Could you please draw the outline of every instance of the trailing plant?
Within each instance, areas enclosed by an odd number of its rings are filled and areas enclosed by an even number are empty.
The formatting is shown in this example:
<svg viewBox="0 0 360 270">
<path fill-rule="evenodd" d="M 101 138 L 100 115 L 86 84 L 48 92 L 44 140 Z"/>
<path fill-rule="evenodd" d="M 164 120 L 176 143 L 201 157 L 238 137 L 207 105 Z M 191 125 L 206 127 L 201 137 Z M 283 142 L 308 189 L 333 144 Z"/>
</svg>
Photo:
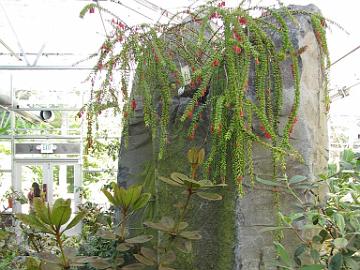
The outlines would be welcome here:
<svg viewBox="0 0 360 270">
<path fill-rule="evenodd" d="M 297 121 L 297 116 L 300 100 L 300 79 L 299 56 L 307 47 L 296 48 L 291 40 L 289 26 L 299 14 L 309 16 L 321 51 L 324 72 L 329 65 L 329 60 L 325 34 L 326 22 L 320 14 L 284 8 L 274 9 L 258 6 L 246 9 L 241 6 L 234 8 L 227 8 L 223 2 L 212 1 L 193 10 L 188 9 L 173 16 L 167 24 L 145 24 L 129 26 L 113 13 L 97 4 L 88 4 L 80 13 L 81 18 L 97 9 L 114 17 L 111 23 L 113 30 L 100 48 L 98 61 L 90 78 L 92 82 L 91 100 L 80 112 L 85 112 L 88 123 L 88 148 L 93 146 L 93 134 L 96 130 L 98 116 L 103 111 L 111 108 L 120 113 L 123 120 L 123 136 L 126 143 L 129 120 L 137 110 L 138 102 L 143 103 L 144 123 L 151 130 L 152 138 L 158 140 L 158 156 L 162 159 L 171 134 L 170 107 L 173 97 L 182 92 L 191 99 L 181 117 L 175 120 L 186 134 L 189 140 L 197 139 L 210 142 L 211 148 L 203 165 L 209 173 L 209 178 L 225 184 L 229 169 L 231 173 L 231 179 L 235 179 L 240 193 L 244 176 L 249 175 L 253 182 L 254 172 L 251 152 L 254 143 L 259 143 L 272 152 L 274 164 L 274 175 L 282 173 L 286 167 L 285 160 L 286 155 L 298 156 L 295 149 L 290 145 L 289 137 Z M 280 67 L 284 62 L 291 71 L 291 77 L 294 87 L 294 97 L 285 125 L 278 125 L 283 103 L 283 90 L 282 71 Z M 203 113 L 209 113 L 208 137 L 198 138 L 197 128 L 204 120 Z M 134 91 L 128 83 L 128 74 L 135 69 L 136 74 Z M 275 46 L 271 32 L 278 35 L 282 41 L 280 46 Z M 120 88 L 115 87 L 118 83 L 113 79 L 116 72 L 120 73 Z M 262 15 L 255 17 L 250 15 L 253 10 L 262 11 Z M 94 82 L 103 75 L 99 88 Z M 187 16 L 183 22 L 177 24 L 177 18 Z M 126 102 L 122 108 L 120 100 Z M 255 74 L 252 81 L 252 70 Z"/>
<path fill-rule="evenodd" d="M 271 227 L 263 229 L 262 231 L 283 230 L 292 230 L 301 242 L 295 250 L 294 254 L 290 254 L 280 243 L 274 242 L 280 258 L 280 269 L 320 270 L 321 269 L 336 270 L 349 269 L 355 270 L 359 269 L 360 261 L 360 208 L 359 204 L 360 194 L 360 166 L 359 155 L 354 154 L 351 150 L 346 150 L 341 154 L 340 169 L 336 171 L 336 166 L 330 166 L 328 173 L 320 176 L 318 180 L 313 182 L 303 176 L 295 176 L 286 182 L 290 185 L 290 189 L 298 201 L 300 211 L 289 215 L 282 215 L 282 225 L 279 227 Z M 306 193 L 314 195 L 312 200 L 306 201 L 302 201 L 294 194 L 301 190 Z M 262 183 L 283 188 L 274 182 L 261 180 Z M 303 232 L 299 231 L 298 222 L 303 223 Z"/>
</svg>

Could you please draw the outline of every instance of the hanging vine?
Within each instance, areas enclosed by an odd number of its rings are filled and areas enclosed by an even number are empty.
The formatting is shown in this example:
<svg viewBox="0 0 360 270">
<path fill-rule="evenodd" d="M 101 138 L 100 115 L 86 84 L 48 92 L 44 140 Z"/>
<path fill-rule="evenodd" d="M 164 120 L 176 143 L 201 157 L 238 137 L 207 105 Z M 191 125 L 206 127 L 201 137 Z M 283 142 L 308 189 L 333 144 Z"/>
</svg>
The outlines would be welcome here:
<svg viewBox="0 0 360 270">
<path fill-rule="evenodd" d="M 186 137 L 192 141 L 197 135 L 197 129 L 202 120 L 202 113 L 209 113 L 210 122 L 208 126 L 211 147 L 204 165 L 208 172 L 210 179 L 218 179 L 225 183 L 230 170 L 241 194 L 244 175 L 249 175 L 252 182 L 254 177 L 252 149 L 254 143 L 259 143 L 270 150 L 273 156 L 275 176 L 278 168 L 284 170 L 286 155 L 296 155 L 296 150 L 291 147 L 289 137 L 296 123 L 300 100 L 300 79 L 299 56 L 307 48 L 295 48 L 290 38 L 289 25 L 295 21 L 298 14 L 309 16 L 322 55 L 322 67 L 324 71 L 330 66 L 325 34 L 326 23 L 322 16 L 305 11 L 293 10 L 282 7 L 278 9 L 255 7 L 249 9 L 225 7 L 225 2 L 210 2 L 192 11 L 187 10 L 175 15 L 168 24 L 138 25 L 130 27 L 109 11 L 96 4 L 89 4 L 81 12 L 81 17 L 94 8 L 114 15 L 112 23 L 114 30 L 101 47 L 99 59 L 92 75 L 94 80 L 103 69 L 106 75 L 99 90 L 92 89 L 91 102 L 84 107 L 89 125 L 88 140 L 90 148 L 97 115 L 104 109 L 114 108 L 118 112 L 122 111 L 123 131 L 122 136 L 126 137 L 129 121 L 137 106 L 136 97 L 140 97 L 143 104 L 144 123 L 151 130 L 152 138 L 159 141 L 159 159 L 163 158 L 168 143 L 170 119 L 170 107 L 173 96 L 178 95 L 178 89 L 184 88 L 191 97 L 182 115 L 178 120 L 187 125 L 179 125 L 188 129 Z M 289 62 L 294 88 L 294 95 L 291 110 L 283 127 L 279 126 L 279 118 L 283 103 L 283 85 L 280 64 Z M 130 93 L 126 75 L 133 70 L 136 75 L 134 90 Z M 121 85 L 118 91 L 111 79 L 116 71 L 121 75 Z M 281 47 L 275 45 L 271 31 L 281 38 Z M 255 17 L 250 15 L 253 10 L 261 10 L 263 15 Z M 186 14 L 186 19 L 181 23 L 175 23 L 175 19 Z M 183 73 L 184 66 L 192 72 L 189 79 Z M 254 119 L 261 124 L 258 131 L 254 124 Z M 119 100 L 123 100 L 126 104 L 121 107 Z"/>
</svg>

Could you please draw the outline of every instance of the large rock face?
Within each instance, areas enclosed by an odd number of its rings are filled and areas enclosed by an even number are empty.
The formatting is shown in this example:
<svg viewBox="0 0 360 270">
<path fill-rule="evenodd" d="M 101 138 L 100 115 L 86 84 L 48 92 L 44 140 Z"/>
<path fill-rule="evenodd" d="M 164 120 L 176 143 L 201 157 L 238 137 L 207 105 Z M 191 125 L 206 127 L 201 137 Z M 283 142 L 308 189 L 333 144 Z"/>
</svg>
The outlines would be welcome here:
<svg viewBox="0 0 360 270">
<path fill-rule="evenodd" d="M 187 220 L 191 225 L 191 229 L 200 229 L 203 238 L 195 244 L 193 255 L 179 256 L 179 263 L 175 269 L 220 270 L 256 270 L 260 269 L 267 270 L 275 269 L 273 265 L 275 254 L 273 246 L 273 239 L 270 233 L 259 234 L 259 230 L 265 226 L 275 226 L 277 210 L 274 200 L 274 192 L 266 186 L 256 185 L 253 189 L 245 185 L 245 194 L 244 198 L 238 198 L 235 188 L 231 186 L 232 181 L 227 182 L 231 185 L 221 191 L 224 197 L 223 201 L 210 203 L 197 199 L 192 202 L 193 208 L 187 213 Z M 189 174 L 189 166 L 186 160 L 186 152 L 189 148 L 190 144 L 181 132 L 176 132 L 178 123 L 176 121 L 181 115 L 189 99 L 185 97 L 174 97 L 171 108 L 172 130 L 169 147 L 163 160 L 157 161 L 156 143 L 152 143 L 150 136 L 144 125 L 140 100 L 129 130 L 129 145 L 127 149 L 121 148 L 119 155 L 119 167 L 118 180 L 119 184 L 124 185 L 138 181 L 146 184 L 156 196 L 156 201 L 146 215 L 156 219 L 163 215 L 176 216 L 173 204 L 183 199 L 183 195 L 179 193 L 174 189 L 158 181 L 157 176 L 168 176 L 173 170 Z M 304 161 L 301 165 L 298 160 L 288 159 L 287 176 L 300 174 L 312 178 L 325 169 L 327 164 L 327 134 L 326 121 L 325 94 L 322 86 L 323 82 L 320 60 L 320 51 L 308 17 L 298 16 L 299 26 L 289 23 L 292 41 L 296 49 L 307 45 L 307 50 L 300 56 L 301 78 L 301 103 L 297 123 L 291 136 L 291 143 L 302 154 Z M 256 173 L 264 178 L 271 178 L 273 169 L 271 153 L 259 145 L 254 145 L 253 155 Z M 294 91 L 290 70 L 290 63 L 284 63 L 282 67 L 284 86 L 284 106 L 280 123 L 284 123 L 291 109 Z M 285 213 L 293 208 L 293 199 L 281 193 L 280 202 L 282 209 Z M 296 244 L 296 239 L 290 235 L 286 235 L 284 242 L 291 250 Z M 208 131 L 206 118 L 196 136 L 206 136 Z M 305 7 L 298 8 L 319 11 L 313 5 Z M 278 36 L 274 33 L 273 37 L 276 45 L 280 40 Z M 196 145 L 196 140 L 190 143 Z"/>
</svg>

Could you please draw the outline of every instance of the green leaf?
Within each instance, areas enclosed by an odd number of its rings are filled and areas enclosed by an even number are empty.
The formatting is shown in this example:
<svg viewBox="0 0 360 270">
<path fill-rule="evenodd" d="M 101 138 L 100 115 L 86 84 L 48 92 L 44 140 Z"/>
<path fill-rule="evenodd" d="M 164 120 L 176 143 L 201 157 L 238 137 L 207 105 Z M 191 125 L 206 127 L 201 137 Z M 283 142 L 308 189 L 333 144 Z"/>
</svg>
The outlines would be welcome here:
<svg viewBox="0 0 360 270">
<path fill-rule="evenodd" d="M 135 211 L 142 208 L 147 204 L 151 197 L 151 194 L 149 193 L 143 193 L 133 205 L 133 210 Z"/>
<path fill-rule="evenodd" d="M 196 195 L 197 195 L 201 198 L 211 201 L 215 201 L 222 200 L 222 196 L 216 193 L 201 192 L 197 192 Z"/>
<path fill-rule="evenodd" d="M 119 188 L 118 186 L 120 197 L 123 201 L 123 207 L 124 205 L 127 209 L 129 207 L 132 199 L 133 191 L 134 193 L 134 188 L 132 188 L 132 187 L 127 190 L 124 188 L 120 186 Z"/>
<path fill-rule="evenodd" d="M 345 233 L 345 221 L 343 216 L 339 213 L 334 213 L 333 217 L 334 217 L 335 224 L 337 225 L 339 229 L 341 234 L 344 235 Z"/>
<path fill-rule="evenodd" d="M 305 244 L 301 244 L 301 245 L 297 247 L 294 253 L 294 257 L 298 257 L 302 255 L 305 251 L 307 247 Z"/>
<path fill-rule="evenodd" d="M 183 230 L 188 227 L 189 224 L 186 222 L 180 222 L 178 228 L 179 231 Z"/>
<path fill-rule="evenodd" d="M 360 268 L 360 264 L 358 262 L 351 258 L 347 256 L 344 258 L 346 266 L 349 267 L 350 270 L 359 270 Z"/>
<path fill-rule="evenodd" d="M 155 262 L 154 261 L 139 254 L 134 254 L 134 256 L 136 259 L 136 260 L 145 265 L 150 266 L 154 266 L 155 264 Z"/>
<path fill-rule="evenodd" d="M 69 199 L 65 200 L 61 198 L 60 198 L 55 201 L 55 202 L 51 210 L 51 220 L 52 224 L 59 228 L 66 223 L 67 223 L 71 216 L 71 209 L 70 204 L 71 206 L 71 200 Z"/>
<path fill-rule="evenodd" d="M 260 183 L 271 186 L 284 187 L 284 185 L 280 184 L 280 183 L 268 180 L 262 179 L 258 177 L 256 177 L 256 181 L 258 181 Z"/>
<path fill-rule="evenodd" d="M 196 188 L 194 189 L 201 187 L 201 184 L 197 181 L 189 178 L 187 179 L 183 179 L 184 183 L 187 187 Z"/>
<path fill-rule="evenodd" d="M 135 244 L 144 243 L 149 241 L 152 240 L 153 236 L 151 235 L 141 235 L 139 236 L 138 236 L 128 239 L 125 240 L 126 243 Z"/>
<path fill-rule="evenodd" d="M 184 253 L 191 253 L 192 249 L 192 242 L 189 240 L 179 238 L 175 241 L 174 245 L 177 249 Z"/>
<path fill-rule="evenodd" d="M 141 254 L 145 257 L 153 261 L 156 261 L 157 259 L 157 255 L 155 251 L 153 249 L 145 247 L 141 247 Z"/>
<path fill-rule="evenodd" d="M 331 257 L 330 260 L 328 270 L 341 270 L 341 268 L 343 264 L 343 258 L 342 254 L 338 253 L 337 254 Z"/>
<path fill-rule="evenodd" d="M 182 185 L 184 184 L 184 180 L 186 180 L 191 179 L 188 176 L 177 172 L 173 172 L 172 174 L 171 172 L 170 178 L 179 184 Z"/>
<path fill-rule="evenodd" d="M 96 235 L 104 239 L 113 240 L 117 239 L 117 235 L 110 231 L 106 230 L 103 230 L 101 229 L 97 231 Z"/>
<path fill-rule="evenodd" d="M 48 209 L 42 199 L 35 197 L 33 203 L 35 212 L 37 216 L 40 220 L 46 224 L 51 225 L 51 223 Z"/>
<path fill-rule="evenodd" d="M 173 218 L 166 216 L 165 216 L 161 218 L 160 223 L 165 227 L 170 228 L 168 229 L 173 229 L 175 226 L 175 222 Z"/>
<path fill-rule="evenodd" d="M 180 233 L 180 236 L 187 239 L 192 240 L 198 240 L 202 238 L 201 233 L 200 235 L 199 231 L 184 231 Z"/>
<path fill-rule="evenodd" d="M 289 183 L 290 185 L 299 183 L 304 181 L 308 179 L 306 178 L 308 177 L 300 175 L 296 175 L 292 177 L 291 178 L 289 181 Z"/>
<path fill-rule="evenodd" d="M 131 197 L 129 205 L 132 206 L 137 202 L 141 195 L 142 191 L 142 186 L 140 185 L 133 185 L 135 186 L 131 186 L 128 190 L 129 194 L 130 192 L 130 197 Z"/>
<path fill-rule="evenodd" d="M 182 185 L 175 181 L 165 177 L 160 176 L 159 179 L 165 183 L 166 183 L 173 186 L 181 187 Z"/>
<path fill-rule="evenodd" d="M 112 267 L 112 264 L 105 259 L 98 257 L 93 257 L 88 261 L 91 265 L 92 266 L 97 269 L 106 269 Z"/>
<path fill-rule="evenodd" d="M 348 242 L 348 240 L 344 238 L 336 238 L 333 243 L 334 243 L 334 246 L 339 249 L 345 248 L 347 246 Z"/>
<path fill-rule="evenodd" d="M 315 249 L 311 249 L 310 254 L 313 259 L 314 262 L 319 262 L 320 258 L 320 256 L 319 251 Z"/>
<path fill-rule="evenodd" d="M 132 246 L 131 244 L 125 243 L 121 243 L 117 245 L 116 250 L 122 252 L 128 251 Z"/>
<path fill-rule="evenodd" d="M 277 253 L 283 262 L 284 263 L 288 266 L 292 266 L 291 259 L 290 261 L 289 255 L 284 247 L 281 243 L 274 241 L 274 244 L 276 248 L 277 252 Z"/>
<path fill-rule="evenodd" d="M 109 201 L 110 203 L 116 206 L 119 206 L 117 202 L 116 203 L 115 199 L 109 191 L 105 189 L 100 190 L 102 191 Z"/>
<path fill-rule="evenodd" d="M 66 227 L 64 230 L 65 231 L 70 229 L 75 226 L 85 217 L 86 213 L 87 212 L 82 211 L 80 213 L 79 211 L 76 215 Z"/>
<path fill-rule="evenodd" d="M 148 221 L 144 222 L 143 224 L 146 226 L 156 230 L 167 232 L 171 231 L 172 228 L 169 228 L 160 223 L 156 223 Z"/>
<path fill-rule="evenodd" d="M 144 269 L 145 266 L 143 264 L 137 263 L 133 263 L 135 264 L 132 264 L 125 266 L 122 267 L 121 270 L 140 270 Z"/>
<path fill-rule="evenodd" d="M 325 268 L 325 266 L 321 265 L 314 264 L 312 265 L 305 265 L 300 268 L 300 270 L 321 270 Z"/>
<path fill-rule="evenodd" d="M 171 250 L 165 253 L 165 254 L 161 256 L 160 260 L 160 264 L 163 265 L 168 265 L 172 263 L 176 260 L 176 255 L 174 251 Z"/>
<path fill-rule="evenodd" d="M 16 214 L 16 218 L 23 222 L 24 224 L 28 225 L 33 228 L 45 233 L 55 234 L 54 233 L 54 231 L 49 227 L 45 224 L 40 221 L 36 216 L 32 214 L 28 215 L 20 213 L 18 214 Z"/>
</svg>

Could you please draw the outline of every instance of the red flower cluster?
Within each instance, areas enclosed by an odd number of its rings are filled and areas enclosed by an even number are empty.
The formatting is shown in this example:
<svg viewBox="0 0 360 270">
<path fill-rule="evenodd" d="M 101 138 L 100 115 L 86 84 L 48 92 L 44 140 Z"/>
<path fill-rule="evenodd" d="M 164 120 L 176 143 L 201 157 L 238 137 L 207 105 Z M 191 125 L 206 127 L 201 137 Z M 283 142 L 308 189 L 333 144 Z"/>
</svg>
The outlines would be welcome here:
<svg viewBox="0 0 360 270">
<path fill-rule="evenodd" d="M 269 132 L 267 132 L 267 131 L 263 125 L 261 125 L 260 128 L 260 130 L 264 132 L 264 137 L 268 139 L 271 139 L 272 138 Z"/>
<path fill-rule="evenodd" d="M 241 37 L 234 29 L 233 34 L 233 38 L 240 42 L 242 41 Z"/>
<path fill-rule="evenodd" d="M 219 66 L 220 62 L 218 59 L 215 59 L 212 64 L 213 67 Z"/>
<path fill-rule="evenodd" d="M 240 25 L 246 25 L 247 23 L 247 19 L 244 17 L 239 17 L 238 20 Z"/>
<path fill-rule="evenodd" d="M 235 46 L 234 44 L 233 49 L 236 54 L 240 54 L 242 50 L 241 49 L 241 48 L 236 45 Z"/>
<path fill-rule="evenodd" d="M 215 18 L 219 18 L 222 16 L 217 12 L 215 12 L 211 14 L 209 18 L 210 20 Z"/>
</svg>

